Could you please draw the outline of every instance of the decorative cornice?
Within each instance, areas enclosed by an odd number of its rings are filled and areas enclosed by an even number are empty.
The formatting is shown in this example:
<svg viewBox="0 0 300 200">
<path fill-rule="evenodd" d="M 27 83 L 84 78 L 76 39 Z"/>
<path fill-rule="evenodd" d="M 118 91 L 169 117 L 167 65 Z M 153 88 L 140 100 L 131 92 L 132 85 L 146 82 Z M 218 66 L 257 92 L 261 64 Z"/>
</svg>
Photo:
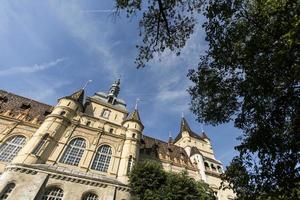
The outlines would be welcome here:
<svg viewBox="0 0 300 200">
<path fill-rule="evenodd" d="M 115 187 L 119 190 L 130 192 L 131 190 L 129 186 L 120 182 L 119 181 L 107 178 L 108 177 L 99 178 L 99 176 L 95 177 L 90 176 L 85 173 L 76 174 L 71 172 L 65 171 L 59 170 L 59 167 L 50 166 L 46 165 L 35 165 L 15 164 L 11 164 L 13 165 L 8 165 L 5 169 L 5 171 L 10 171 L 24 173 L 32 175 L 35 175 L 40 172 L 48 174 L 51 178 L 82 184 L 87 185 L 105 188 L 109 186 L 111 186 Z M 56 167 L 56 170 L 52 169 Z"/>
<path fill-rule="evenodd" d="M 119 111 L 123 113 L 128 114 L 128 111 L 118 108 L 117 108 L 113 106 L 108 103 L 103 102 L 93 98 L 89 97 L 86 98 L 87 102 L 88 100 L 93 102 L 98 103 L 105 106 L 115 110 Z"/>
<path fill-rule="evenodd" d="M 215 177 L 220 178 L 220 174 L 212 171 L 209 171 L 205 170 L 205 174 L 208 175 Z"/>
<path fill-rule="evenodd" d="M 33 128 L 39 128 L 40 126 L 40 124 L 36 124 L 29 122 L 31 121 L 26 121 L 14 118 L 15 117 L 9 116 L 4 116 L 1 112 L 0 117 L 0 119 L 3 119 L 13 121 L 18 123 L 18 125 L 25 125 L 29 126 Z"/>
</svg>

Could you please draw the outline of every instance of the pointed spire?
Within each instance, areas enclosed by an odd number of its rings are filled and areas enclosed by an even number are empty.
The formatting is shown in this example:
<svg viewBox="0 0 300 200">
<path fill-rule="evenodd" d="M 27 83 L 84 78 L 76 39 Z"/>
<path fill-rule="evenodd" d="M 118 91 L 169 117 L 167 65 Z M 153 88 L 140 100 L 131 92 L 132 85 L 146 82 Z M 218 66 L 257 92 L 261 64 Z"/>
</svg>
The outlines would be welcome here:
<svg viewBox="0 0 300 200">
<path fill-rule="evenodd" d="M 204 133 L 204 129 L 202 123 L 201 126 L 201 132 Z"/>
<path fill-rule="evenodd" d="M 144 127 L 141 121 L 139 113 L 137 109 L 134 110 L 134 111 L 129 114 L 127 118 L 123 121 L 123 123 L 127 121 L 131 121 L 139 123 L 142 127 L 143 130 Z"/>
<path fill-rule="evenodd" d="M 136 99 L 135 110 L 139 109 L 138 108 L 138 104 L 140 100 L 139 98 Z"/>
<path fill-rule="evenodd" d="M 129 114 L 126 120 L 142 121 L 140 119 L 139 113 L 137 109 L 134 110 L 134 111 Z"/>
<path fill-rule="evenodd" d="M 181 133 L 185 131 L 190 132 L 188 133 L 192 132 L 185 118 L 183 116 L 181 122 L 180 131 Z"/>
<path fill-rule="evenodd" d="M 203 137 L 197 134 L 190 129 L 192 128 L 190 128 L 188 123 L 184 117 L 185 116 L 182 116 L 180 128 L 180 131 L 176 137 L 174 141 L 175 142 L 177 142 L 181 137 L 182 139 L 182 133 L 186 131 L 189 135 L 190 137 L 198 139 L 203 139 Z"/>
<path fill-rule="evenodd" d="M 173 142 L 173 140 L 172 135 L 170 130 L 169 132 L 169 136 L 168 145 L 172 144 Z"/>
<path fill-rule="evenodd" d="M 114 82 L 111 87 L 109 91 L 109 94 L 108 95 L 113 97 L 117 97 L 120 91 L 120 79 L 121 78 L 117 79 L 118 80 Z"/>
<path fill-rule="evenodd" d="M 70 95 L 65 97 L 66 98 L 71 99 L 81 104 L 82 105 L 83 105 L 84 99 L 84 89 L 81 89 L 77 91 Z"/>
<path fill-rule="evenodd" d="M 88 80 L 85 84 L 82 89 L 85 90 L 85 88 L 86 88 L 88 84 L 92 82 L 92 80 Z"/>
<path fill-rule="evenodd" d="M 208 136 L 206 135 L 204 131 L 203 131 L 201 136 L 202 138 L 210 140 Z"/>
</svg>

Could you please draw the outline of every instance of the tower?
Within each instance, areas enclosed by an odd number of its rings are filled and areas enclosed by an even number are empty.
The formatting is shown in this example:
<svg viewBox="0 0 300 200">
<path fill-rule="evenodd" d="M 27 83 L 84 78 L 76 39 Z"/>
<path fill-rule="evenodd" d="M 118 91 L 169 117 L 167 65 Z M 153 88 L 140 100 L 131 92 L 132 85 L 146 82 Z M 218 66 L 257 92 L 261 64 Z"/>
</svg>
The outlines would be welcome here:
<svg viewBox="0 0 300 200">
<path fill-rule="evenodd" d="M 137 162 L 139 155 L 140 146 L 139 144 L 144 127 L 140 119 L 139 113 L 137 107 L 136 107 L 133 112 L 131 112 L 128 116 L 123 122 L 123 127 L 126 129 L 125 134 L 125 139 L 122 151 L 119 170 L 118 174 L 118 178 L 121 182 L 126 183 L 127 183 L 128 179 L 128 174 L 132 168 L 133 164 Z"/>
<path fill-rule="evenodd" d="M 191 161 L 196 165 L 203 181 L 207 182 L 207 180 L 205 172 L 205 165 L 203 155 L 207 157 L 211 157 L 211 159 L 214 159 L 214 155 L 211 146 L 209 139 L 206 134 L 202 131 L 202 132 L 201 136 L 192 131 L 188 124 L 188 123 L 184 117 L 183 116 L 181 120 L 180 131 L 175 140 L 175 144 L 184 148 Z"/>
<path fill-rule="evenodd" d="M 109 91 L 108 96 L 108 103 L 114 104 L 116 99 L 117 98 L 120 91 L 120 80 L 119 78 L 116 82 L 115 80 L 115 83 L 113 83 Z"/>
<path fill-rule="evenodd" d="M 45 120 L 18 154 L 12 161 L 12 163 L 33 164 L 44 163 L 49 157 L 57 144 L 57 142 L 70 124 L 73 117 L 79 112 L 83 110 L 84 92 L 83 88 L 80 90 L 75 92 L 69 96 L 64 97 L 59 99 L 57 105 L 55 106 L 50 114 L 46 116 Z"/>
</svg>

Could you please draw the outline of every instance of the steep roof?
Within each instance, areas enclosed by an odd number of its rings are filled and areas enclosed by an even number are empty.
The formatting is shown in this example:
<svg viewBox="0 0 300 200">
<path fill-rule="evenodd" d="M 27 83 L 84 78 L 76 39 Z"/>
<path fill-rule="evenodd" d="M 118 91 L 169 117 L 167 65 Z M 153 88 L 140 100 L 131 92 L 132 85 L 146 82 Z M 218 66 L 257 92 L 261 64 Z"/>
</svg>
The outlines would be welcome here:
<svg viewBox="0 0 300 200">
<path fill-rule="evenodd" d="M 199 150 L 198 148 L 194 147 L 192 147 L 191 150 L 190 156 L 197 154 L 198 154 L 202 155 Z"/>
<path fill-rule="evenodd" d="M 73 100 L 81 104 L 82 106 L 84 102 L 84 89 L 81 89 L 68 96 L 64 97 L 65 98 Z"/>
<path fill-rule="evenodd" d="M 141 121 L 138 110 L 136 108 L 134 111 L 129 114 L 126 120 L 130 120 Z"/>
<path fill-rule="evenodd" d="M 130 113 L 126 119 L 125 119 L 123 123 L 127 121 L 133 121 L 138 123 L 142 125 L 143 127 L 143 124 L 142 124 L 138 110 L 139 109 L 134 109 L 134 111 Z"/>
<path fill-rule="evenodd" d="M 193 138 L 202 140 L 205 139 L 209 139 L 205 133 L 203 132 L 201 136 L 192 131 L 189 126 L 188 123 L 184 117 L 182 117 L 180 128 L 180 131 L 176 137 L 174 141 L 175 142 L 176 142 L 181 139 L 182 135 L 182 133 L 186 131 L 189 135 L 189 136 Z"/>
<path fill-rule="evenodd" d="M 11 93 L 6 91 L 0 90 L 0 114 L 10 111 L 10 112 L 9 116 L 14 117 L 15 117 L 21 113 L 25 113 L 26 111 L 26 119 L 24 120 L 32 120 L 33 118 L 37 118 L 39 122 L 42 122 L 48 114 L 50 114 L 53 108 L 52 106 L 24 97 Z"/>
<path fill-rule="evenodd" d="M 186 167 L 192 170 L 197 170 L 196 166 L 193 165 L 190 160 L 184 149 L 182 147 L 169 143 L 144 135 L 142 140 L 141 141 L 140 150 L 140 154 L 142 157 L 146 157 L 152 159 L 160 160 L 162 162 L 168 162 L 172 161 L 174 165 L 176 165 L 182 167 Z"/>
</svg>

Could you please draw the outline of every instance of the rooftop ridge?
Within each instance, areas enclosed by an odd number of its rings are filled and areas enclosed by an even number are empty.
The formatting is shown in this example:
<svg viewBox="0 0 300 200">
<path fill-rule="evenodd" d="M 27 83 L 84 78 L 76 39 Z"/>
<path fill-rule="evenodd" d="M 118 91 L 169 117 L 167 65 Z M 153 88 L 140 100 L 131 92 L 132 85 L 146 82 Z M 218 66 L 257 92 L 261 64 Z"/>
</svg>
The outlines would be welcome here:
<svg viewBox="0 0 300 200">
<path fill-rule="evenodd" d="M 8 92 L 5 90 L 0 89 L 0 93 L 3 92 L 5 92 L 7 94 L 13 95 L 21 98 L 26 99 L 30 101 L 32 101 L 39 104 L 44 104 L 42 105 L 48 106 L 52 108 L 55 106 L 50 105 L 34 99 L 32 98 L 27 97 L 15 94 L 16 93 Z"/>
</svg>

